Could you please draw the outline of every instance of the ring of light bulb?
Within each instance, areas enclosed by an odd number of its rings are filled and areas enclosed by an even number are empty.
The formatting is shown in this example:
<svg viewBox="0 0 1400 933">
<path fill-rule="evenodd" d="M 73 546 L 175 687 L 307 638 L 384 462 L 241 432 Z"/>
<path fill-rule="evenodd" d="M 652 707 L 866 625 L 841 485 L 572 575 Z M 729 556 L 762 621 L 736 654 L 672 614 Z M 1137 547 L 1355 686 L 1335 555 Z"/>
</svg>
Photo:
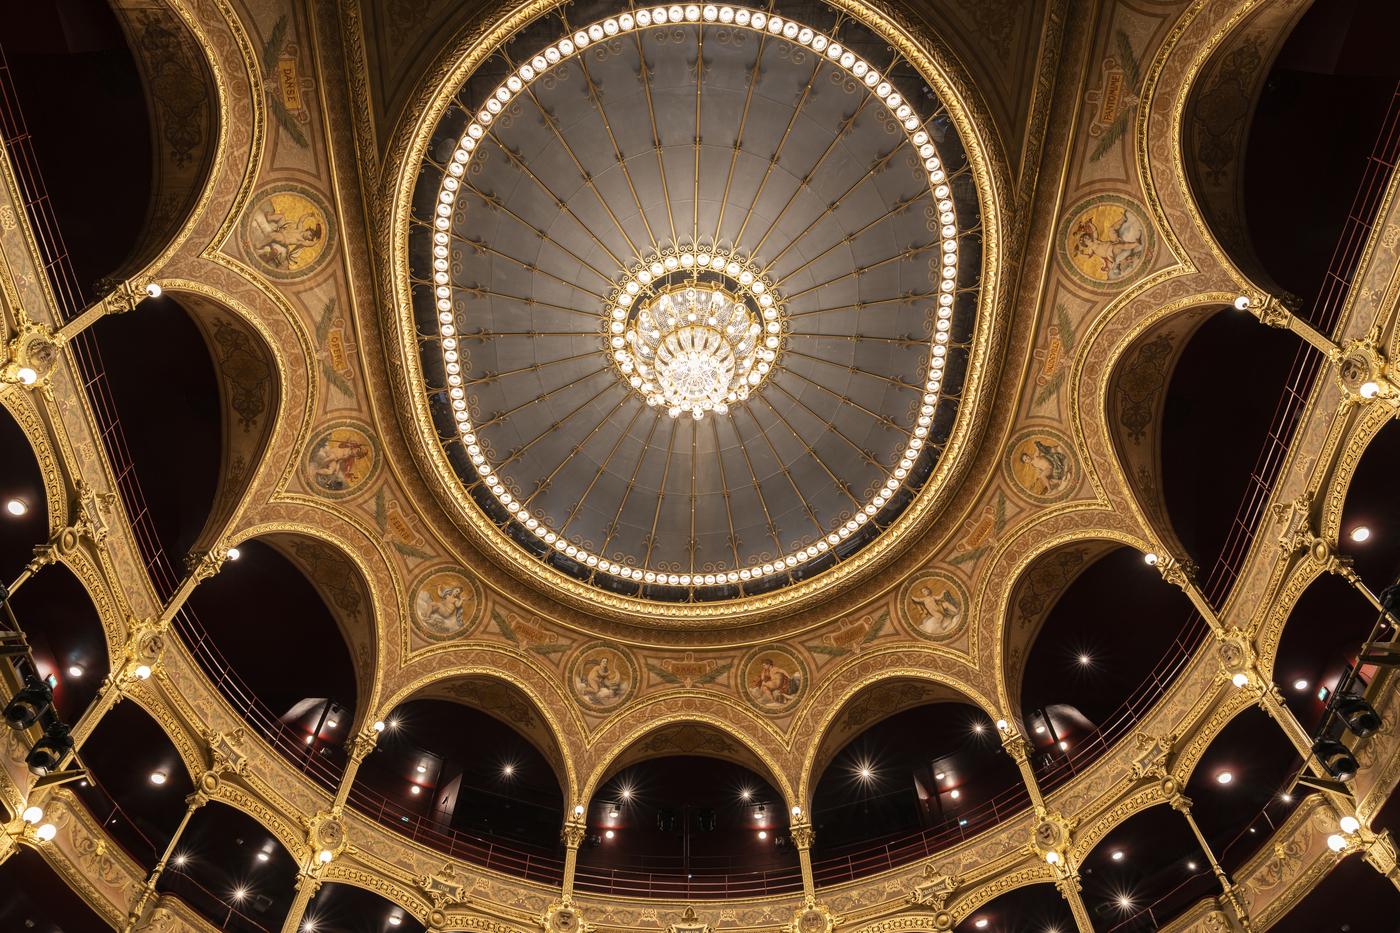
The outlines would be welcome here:
<svg viewBox="0 0 1400 933">
<path fill-rule="evenodd" d="M 603 315 L 605 349 L 620 379 L 639 394 L 649 406 L 663 408 L 674 418 L 686 413 L 699 420 L 710 410 L 723 415 L 730 405 L 746 400 L 775 369 L 785 336 L 785 315 L 782 300 L 771 282 L 754 263 L 732 250 L 687 247 L 680 249 L 668 247 L 640 260 L 624 273 L 610 294 Z M 678 319 L 666 313 L 666 305 L 693 289 L 715 298 L 717 315 Z M 674 371 L 690 362 L 713 376 L 703 390 L 687 389 Z"/>
<path fill-rule="evenodd" d="M 461 135 L 440 183 L 433 221 L 433 285 L 449 399 L 458 433 L 483 485 L 515 521 L 555 550 L 587 567 L 635 583 L 688 587 L 738 584 L 786 573 L 825 554 L 856 533 L 890 501 L 913 469 L 929 435 L 946 363 L 958 274 L 957 225 L 952 192 L 946 172 L 922 118 L 882 74 L 862 58 L 824 34 L 788 18 L 730 4 L 674 4 L 640 9 L 594 22 L 549 45 L 519 66 L 488 98 Z M 667 573 L 622 565 L 585 550 L 548 527 L 543 517 L 528 512 L 489 463 L 470 417 L 452 303 L 449 252 L 453 211 L 469 165 L 492 129 L 493 121 L 538 78 L 596 42 L 638 29 L 669 24 L 736 27 L 778 38 L 825 56 L 827 63 L 842 70 L 885 105 L 918 155 L 936 207 L 940 233 L 937 314 L 921 406 L 907 443 L 895 467 L 862 509 L 815 542 L 773 561 L 715 573 Z"/>
</svg>

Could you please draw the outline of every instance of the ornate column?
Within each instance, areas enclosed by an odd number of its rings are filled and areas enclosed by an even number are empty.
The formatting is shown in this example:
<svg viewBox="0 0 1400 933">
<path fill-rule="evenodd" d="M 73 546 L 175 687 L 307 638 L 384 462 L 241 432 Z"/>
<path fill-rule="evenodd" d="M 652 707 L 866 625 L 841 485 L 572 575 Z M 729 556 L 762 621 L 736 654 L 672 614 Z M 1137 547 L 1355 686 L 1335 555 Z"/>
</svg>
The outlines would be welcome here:
<svg viewBox="0 0 1400 933">
<path fill-rule="evenodd" d="M 298 933 L 306 910 L 317 892 L 322 882 L 319 865 L 314 856 L 307 856 L 299 869 L 295 887 L 295 896 L 281 928 L 282 933 Z"/>
<path fill-rule="evenodd" d="M 1201 831 L 1191 812 L 1191 800 L 1176 792 L 1169 800 L 1170 806 L 1183 815 L 1203 852 L 1213 872 L 1221 886 L 1224 898 L 1229 905 L 1240 928 L 1247 933 L 1253 933 L 1253 928 L 1247 913 L 1234 885 L 1218 862 L 1211 847 Z"/>
<path fill-rule="evenodd" d="M 363 761 L 374 749 L 385 724 L 381 720 L 361 731 L 349 745 L 349 759 L 339 785 L 331 808 L 334 813 L 340 813 L 343 809 L 358 771 Z"/>
<path fill-rule="evenodd" d="M 123 931 L 131 931 L 140 920 L 149 901 L 154 897 L 157 884 L 169 860 L 172 856 L 188 824 L 196 811 L 210 799 L 201 790 L 197 790 L 186 798 L 187 808 L 173 835 L 147 880 L 130 911 Z"/>
<path fill-rule="evenodd" d="M 1018 767 L 1034 808 L 1038 814 L 1046 809 L 1030 759 L 1032 749 L 1029 741 L 1023 736 L 1008 727 L 1002 728 L 1004 721 L 998 721 L 998 727 L 1001 732 L 1002 745 Z"/>
<path fill-rule="evenodd" d="M 1058 813 L 1039 805 L 1036 810 L 1038 820 L 1032 831 L 1029 849 L 1049 865 L 1054 875 L 1055 886 L 1070 908 L 1078 933 L 1095 933 L 1092 921 L 1082 898 L 1082 887 L 1073 845 L 1073 830 L 1076 824 Z"/>
<path fill-rule="evenodd" d="M 815 897 L 815 889 L 810 852 L 814 839 L 814 831 L 810 822 L 802 817 L 800 809 L 790 827 L 790 835 L 797 850 L 804 894 L 808 898 Z"/>
<path fill-rule="evenodd" d="M 1224 628 L 1214 608 L 1206 599 L 1196 582 L 1198 567 L 1188 559 L 1180 559 L 1164 554 L 1154 552 L 1146 555 L 1147 562 L 1156 568 L 1166 582 L 1180 588 L 1218 637 L 1223 633 Z"/>
<path fill-rule="evenodd" d="M 562 902 L 566 904 L 571 902 L 577 863 L 578 851 L 587 831 L 586 823 L 582 814 L 575 808 L 575 815 L 566 821 L 561 834 L 565 847 L 565 859 L 562 884 Z"/>
</svg>

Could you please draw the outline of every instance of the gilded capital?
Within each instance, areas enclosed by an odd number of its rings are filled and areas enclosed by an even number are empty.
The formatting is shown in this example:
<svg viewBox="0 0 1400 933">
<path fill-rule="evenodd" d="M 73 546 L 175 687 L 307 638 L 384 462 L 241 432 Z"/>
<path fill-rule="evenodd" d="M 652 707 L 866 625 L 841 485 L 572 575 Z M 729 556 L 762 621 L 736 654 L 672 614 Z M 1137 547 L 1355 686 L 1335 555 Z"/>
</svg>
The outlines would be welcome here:
<svg viewBox="0 0 1400 933">
<path fill-rule="evenodd" d="M 814 842 L 814 830 L 810 823 L 803 822 L 794 824 L 790 828 L 790 835 L 795 846 L 800 850 L 809 850 Z"/>
</svg>

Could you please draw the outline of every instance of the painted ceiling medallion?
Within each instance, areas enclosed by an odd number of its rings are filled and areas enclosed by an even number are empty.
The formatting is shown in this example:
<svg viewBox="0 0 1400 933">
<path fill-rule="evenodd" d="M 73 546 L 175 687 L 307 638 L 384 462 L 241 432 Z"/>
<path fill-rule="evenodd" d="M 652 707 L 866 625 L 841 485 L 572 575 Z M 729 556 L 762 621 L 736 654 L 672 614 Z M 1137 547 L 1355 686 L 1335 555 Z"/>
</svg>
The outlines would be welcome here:
<svg viewBox="0 0 1400 933">
<path fill-rule="evenodd" d="M 548 13 L 493 52 L 464 85 L 429 142 L 410 233 L 410 267 L 425 383 L 437 426 L 463 487 L 509 548 L 523 548 L 553 570 L 613 594 L 659 603 L 723 602 L 782 590 L 834 568 L 880 539 L 927 485 L 956 417 L 978 305 L 980 214 L 976 186 L 954 123 L 915 70 L 860 20 L 817 6 L 812 24 L 733 5 L 632 8 L 579 27 Z"/>
</svg>

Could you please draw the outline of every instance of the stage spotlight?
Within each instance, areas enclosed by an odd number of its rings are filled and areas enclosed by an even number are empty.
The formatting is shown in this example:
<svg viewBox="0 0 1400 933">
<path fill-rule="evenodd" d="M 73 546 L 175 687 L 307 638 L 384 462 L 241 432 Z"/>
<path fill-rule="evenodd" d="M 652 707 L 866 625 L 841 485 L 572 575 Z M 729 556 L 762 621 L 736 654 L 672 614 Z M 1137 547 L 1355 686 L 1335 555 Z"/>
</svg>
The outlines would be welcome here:
<svg viewBox="0 0 1400 933">
<path fill-rule="evenodd" d="M 1347 747 L 1335 739 L 1322 739 L 1314 744 L 1313 750 L 1319 761 L 1332 777 L 1343 782 L 1348 782 L 1354 778 L 1359 768 L 1359 763 Z"/>
<path fill-rule="evenodd" d="M 1338 698 L 1335 709 L 1348 729 L 1358 737 L 1363 738 L 1377 732 L 1381 726 L 1381 719 L 1367 700 L 1360 696 L 1348 695 Z"/>
<path fill-rule="evenodd" d="M 4 713 L 6 721 L 12 729 L 23 730 L 34 724 L 51 705 L 53 696 L 51 686 L 31 674 L 25 681 L 25 686 L 16 693 L 5 709 Z"/>
<path fill-rule="evenodd" d="M 68 725 L 56 721 L 33 746 L 25 760 L 31 774 L 41 777 L 47 775 L 61 764 L 64 758 L 74 748 L 74 742 L 70 735 Z"/>
</svg>

